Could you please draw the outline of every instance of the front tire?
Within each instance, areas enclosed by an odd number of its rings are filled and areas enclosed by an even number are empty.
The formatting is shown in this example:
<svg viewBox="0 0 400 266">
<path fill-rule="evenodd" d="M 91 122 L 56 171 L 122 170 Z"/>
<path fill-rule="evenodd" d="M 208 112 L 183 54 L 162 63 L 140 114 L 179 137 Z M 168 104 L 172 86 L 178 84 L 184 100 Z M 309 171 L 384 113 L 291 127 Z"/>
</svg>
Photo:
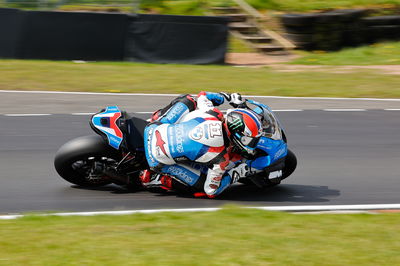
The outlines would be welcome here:
<svg viewBox="0 0 400 266">
<path fill-rule="evenodd" d="M 290 176 L 295 170 L 297 166 L 297 159 L 295 155 L 292 151 L 288 149 L 288 151 L 287 155 L 285 159 L 285 166 L 283 170 L 283 173 L 282 180 Z"/>
<path fill-rule="evenodd" d="M 295 170 L 297 166 L 297 159 L 295 155 L 292 151 L 288 149 L 287 155 L 285 158 L 285 165 L 283 169 L 281 170 L 283 171 L 282 176 L 279 181 L 279 182 L 275 183 L 271 182 L 266 175 L 266 173 L 264 172 L 259 173 L 254 176 L 252 181 L 250 178 L 244 178 L 239 180 L 240 183 L 248 185 L 255 185 L 261 188 L 268 188 L 273 187 L 279 185 L 281 180 L 282 180 L 290 176 Z"/>
<path fill-rule="evenodd" d="M 74 139 L 64 144 L 57 152 L 54 161 L 54 165 L 56 170 L 61 177 L 67 181 L 74 184 L 85 187 L 97 187 L 106 185 L 113 182 L 105 175 L 96 175 L 92 173 L 96 163 L 102 160 L 112 160 L 119 161 L 121 156 L 118 151 L 107 145 L 100 136 L 92 135 L 94 136 L 86 136 Z"/>
</svg>

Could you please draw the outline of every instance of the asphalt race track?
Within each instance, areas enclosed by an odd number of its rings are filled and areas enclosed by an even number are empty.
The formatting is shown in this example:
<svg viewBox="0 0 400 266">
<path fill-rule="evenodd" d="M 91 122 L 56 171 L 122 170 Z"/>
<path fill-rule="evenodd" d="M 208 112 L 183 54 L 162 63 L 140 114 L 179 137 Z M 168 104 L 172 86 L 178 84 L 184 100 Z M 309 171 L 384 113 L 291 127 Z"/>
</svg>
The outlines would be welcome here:
<svg viewBox="0 0 400 266">
<path fill-rule="evenodd" d="M 251 186 L 238 185 L 231 188 L 218 199 L 204 199 L 186 198 L 172 194 L 155 194 L 144 191 L 136 192 L 129 192 L 117 186 L 111 186 L 89 190 L 74 186 L 61 179 L 54 170 L 53 163 L 54 154 L 61 145 L 72 138 L 93 133 L 88 124 L 89 115 L 84 112 L 96 112 L 107 104 L 118 104 L 129 111 L 149 112 L 167 103 L 172 97 L 142 96 L 106 96 L 78 95 L 56 94 L 52 95 L 30 94 L 0 92 L 0 205 L 0 214 L 39 211 L 88 211 L 204 207 L 213 207 L 230 203 L 260 206 L 325 205 L 354 204 L 387 204 L 400 203 L 400 101 L 355 101 L 343 100 L 331 101 L 303 99 L 258 99 L 278 110 L 277 114 L 287 132 L 290 147 L 298 156 L 298 168 L 293 175 L 276 188 L 261 190 Z M 142 113 L 137 116 L 148 117 L 148 113 Z M 343 109 L 328 110 L 337 107 Z"/>
</svg>

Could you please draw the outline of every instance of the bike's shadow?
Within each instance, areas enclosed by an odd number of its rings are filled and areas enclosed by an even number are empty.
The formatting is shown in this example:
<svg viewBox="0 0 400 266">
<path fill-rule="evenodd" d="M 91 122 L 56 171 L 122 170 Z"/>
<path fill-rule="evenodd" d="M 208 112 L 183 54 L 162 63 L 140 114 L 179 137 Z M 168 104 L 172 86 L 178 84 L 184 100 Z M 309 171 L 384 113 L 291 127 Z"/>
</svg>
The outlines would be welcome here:
<svg viewBox="0 0 400 266">
<path fill-rule="evenodd" d="M 262 189 L 252 185 L 247 185 L 239 184 L 228 188 L 225 192 L 215 199 L 211 200 L 237 202 L 302 202 L 306 203 L 317 202 L 329 202 L 332 198 L 340 196 L 340 190 L 331 189 L 327 186 L 318 186 L 289 184 L 282 184 L 274 187 Z M 128 190 L 122 187 L 114 185 L 94 188 L 85 188 L 77 186 L 72 186 L 72 188 L 99 191 L 106 191 L 115 194 L 125 194 L 139 192 L 136 190 Z M 172 192 L 157 193 L 151 192 L 147 192 L 159 197 L 168 197 L 188 198 L 196 199 L 191 195 L 183 194 Z M 206 199 L 198 199 L 201 200 L 208 200 Z M 139 191 L 144 192 L 143 190 L 139 190 Z"/>
<path fill-rule="evenodd" d="M 308 185 L 286 184 L 282 184 L 277 186 L 269 188 L 261 189 L 257 187 L 249 185 L 239 185 L 233 186 L 222 195 L 221 200 L 238 201 L 251 201 L 258 202 L 256 201 L 279 202 L 302 202 L 306 203 L 315 202 L 329 202 L 331 198 L 340 196 L 340 190 L 331 189 L 327 186 L 314 186 Z"/>
</svg>

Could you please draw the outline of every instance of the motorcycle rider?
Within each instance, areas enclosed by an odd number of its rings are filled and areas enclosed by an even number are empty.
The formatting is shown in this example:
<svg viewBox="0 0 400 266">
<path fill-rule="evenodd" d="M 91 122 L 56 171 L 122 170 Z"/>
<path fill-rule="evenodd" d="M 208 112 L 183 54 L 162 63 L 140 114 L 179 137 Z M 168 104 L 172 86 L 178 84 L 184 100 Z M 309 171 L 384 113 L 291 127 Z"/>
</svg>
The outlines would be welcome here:
<svg viewBox="0 0 400 266">
<path fill-rule="evenodd" d="M 174 183 L 184 183 L 193 184 L 203 172 L 207 172 L 204 187 L 204 193 L 195 193 L 195 196 L 207 196 L 213 199 L 241 177 L 245 177 L 252 171 L 261 171 L 268 156 L 256 156 L 255 149 L 266 126 L 261 107 L 254 111 L 247 107 L 240 94 L 214 93 L 201 91 L 196 99 L 189 95 L 183 95 L 173 100 L 168 106 L 155 112 L 151 119 L 151 123 L 145 128 L 145 150 L 146 158 L 151 170 L 146 170 L 141 173 L 140 177 L 144 187 L 161 187 L 168 190 L 172 188 Z M 223 104 L 226 99 L 235 109 L 227 113 L 226 120 L 220 110 L 214 107 Z M 198 164 L 190 166 L 190 162 L 202 163 L 207 170 L 198 168 Z"/>
</svg>

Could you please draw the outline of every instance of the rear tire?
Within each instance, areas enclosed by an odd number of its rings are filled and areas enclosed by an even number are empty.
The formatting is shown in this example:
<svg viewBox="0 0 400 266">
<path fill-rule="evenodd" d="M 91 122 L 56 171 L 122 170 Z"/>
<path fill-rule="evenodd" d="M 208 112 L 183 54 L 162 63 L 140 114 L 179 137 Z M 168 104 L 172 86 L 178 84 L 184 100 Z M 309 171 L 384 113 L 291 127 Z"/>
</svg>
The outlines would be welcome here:
<svg viewBox="0 0 400 266">
<path fill-rule="evenodd" d="M 100 136 L 94 136 L 87 136 L 74 139 L 66 143 L 60 148 L 56 154 L 54 162 L 55 169 L 62 178 L 71 183 L 85 187 L 97 187 L 106 185 L 112 183 L 106 176 L 93 179 L 88 178 L 89 175 L 87 171 L 90 167 L 90 164 L 103 158 L 107 158 L 115 160 L 120 160 L 120 155 L 118 151 L 108 146 Z"/>
</svg>

